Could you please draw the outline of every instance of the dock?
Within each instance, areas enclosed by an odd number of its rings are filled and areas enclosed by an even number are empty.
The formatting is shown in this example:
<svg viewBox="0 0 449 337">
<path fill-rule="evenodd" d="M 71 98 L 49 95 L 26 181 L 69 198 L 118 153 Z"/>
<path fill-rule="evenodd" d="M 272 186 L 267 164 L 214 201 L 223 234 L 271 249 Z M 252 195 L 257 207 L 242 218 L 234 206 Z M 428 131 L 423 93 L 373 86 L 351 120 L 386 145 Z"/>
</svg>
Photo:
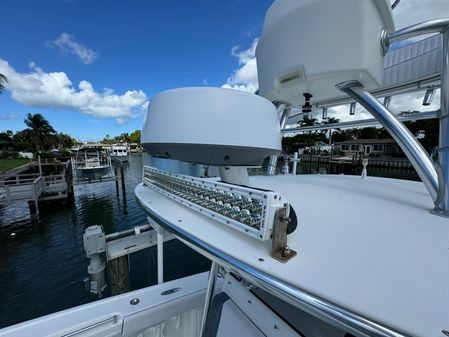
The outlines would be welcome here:
<svg viewBox="0 0 449 337">
<path fill-rule="evenodd" d="M 16 174 L 7 173 L 0 175 L 0 206 L 7 206 L 12 203 L 22 201 L 28 202 L 32 214 L 40 213 L 39 212 L 38 202 L 47 201 L 67 198 L 68 192 L 68 185 L 66 181 L 65 174 L 61 174 L 41 175 L 40 173 Z"/>
</svg>

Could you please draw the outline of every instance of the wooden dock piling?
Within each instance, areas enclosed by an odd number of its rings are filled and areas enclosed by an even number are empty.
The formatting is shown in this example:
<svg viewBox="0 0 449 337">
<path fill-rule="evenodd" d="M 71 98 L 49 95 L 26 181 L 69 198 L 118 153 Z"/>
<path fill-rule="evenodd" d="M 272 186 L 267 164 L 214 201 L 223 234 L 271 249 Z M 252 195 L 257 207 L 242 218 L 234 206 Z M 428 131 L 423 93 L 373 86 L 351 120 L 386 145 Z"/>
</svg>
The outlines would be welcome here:
<svg viewBox="0 0 449 337">
<path fill-rule="evenodd" d="M 125 193 L 126 191 L 125 186 L 125 182 L 124 169 L 122 163 L 120 166 L 121 183 L 122 192 Z"/>
<path fill-rule="evenodd" d="M 129 268 L 128 255 L 125 255 L 118 258 L 108 261 L 108 275 L 111 295 L 116 295 L 124 293 L 130 291 Z"/>
<path fill-rule="evenodd" d="M 118 197 L 119 195 L 118 174 L 116 166 L 114 169 L 115 180 L 115 184 L 117 196 Z"/>
</svg>

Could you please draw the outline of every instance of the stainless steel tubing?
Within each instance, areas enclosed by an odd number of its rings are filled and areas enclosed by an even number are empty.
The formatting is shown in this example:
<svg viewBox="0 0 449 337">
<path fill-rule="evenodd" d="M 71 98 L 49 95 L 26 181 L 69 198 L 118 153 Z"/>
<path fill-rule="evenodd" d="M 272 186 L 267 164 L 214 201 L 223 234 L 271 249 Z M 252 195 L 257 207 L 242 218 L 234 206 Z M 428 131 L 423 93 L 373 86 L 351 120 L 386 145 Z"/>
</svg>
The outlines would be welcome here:
<svg viewBox="0 0 449 337">
<path fill-rule="evenodd" d="M 291 108 L 292 107 L 286 107 L 288 106 L 284 103 L 282 103 L 278 106 L 277 110 L 280 124 L 281 129 L 285 127 L 288 121 L 289 115 Z"/>
<path fill-rule="evenodd" d="M 132 235 L 134 235 L 136 231 L 134 226 L 133 228 L 122 231 L 109 234 L 105 235 L 105 239 L 107 242 L 113 240 L 120 238 L 126 237 Z M 146 225 L 137 226 L 141 233 L 149 230 L 152 230 L 152 227 L 150 225 L 146 224 Z"/>
<path fill-rule="evenodd" d="M 434 75 L 416 82 L 405 83 L 389 87 L 371 91 L 371 94 L 376 97 L 383 97 L 392 95 L 396 95 L 409 93 L 426 90 L 430 87 L 439 88 L 440 84 L 440 74 L 436 74 Z M 341 97 L 317 102 L 313 104 L 314 108 L 332 107 L 346 104 L 350 104 L 353 100 L 351 98 L 344 96 Z M 302 114 L 302 113 L 295 113 L 290 115 L 289 118 L 292 118 Z"/>
<path fill-rule="evenodd" d="M 449 25 L 449 19 L 440 19 L 424 22 L 407 27 L 392 33 L 387 36 L 388 44 L 394 43 L 406 39 L 422 35 L 436 33 L 440 33 L 444 32 Z"/>
<path fill-rule="evenodd" d="M 435 203 L 437 201 L 439 185 L 437 172 L 431 159 L 427 153 L 411 132 L 386 108 L 373 96 L 369 92 L 365 90 L 360 82 L 356 81 L 349 81 L 336 85 L 339 89 L 347 94 L 359 103 L 375 117 L 380 122 L 396 141 L 404 152 L 417 172 Z"/>
<path fill-rule="evenodd" d="M 346 128 L 361 127 L 376 126 L 380 124 L 378 120 L 374 118 L 359 120 L 352 121 L 342 122 L 327 124 L 323 124 L 311 126 L 307 126 L 287 128 L 283 129 L 281 133 L 288 133 L 288 134 L 304 132 L 312 131 L 316 131 L 341 128 L 340 129 Z M 423 120 L 437 118 L 440 113 L 438 109 L 437 111 L 430 111 L 418 113 L 408 114 L 397 116 L 397 119 L 401 121 L 401 122 L 408 121 Z"/>
<path fill-rule="evenodd" d="M 285 128 L 287 124 L 291 107 L 287 107 L 287 103 L 280 103 L 277 107 L 277 112 L 281 129 Z M 278 159 L 278 155 L 272 155 L 271 157 L 270 155 L 269 163 L 267 168 L 266 175 L 275 175 L 276 173 L 276 168 Z"/>
<path fill-rule="evenodd" d="M 449 216 L 449 27 L 448 25 L 443 33 L 443 54 L 441 78 L 441 110 L 439 118 L 440 118 L 439 145 L 439 152 L 438 156 L 439 160 L 438 169 L 440 177 L 440 188 L 438 198 L 434 212 L 442 215 Z"/>
<path fill-rule="evenodd" d="M 212 262 L 208 280 L 208 287 L 207 285 L 205 304 L 203 310 L 202 320 L 201 323 L 200 336 L 202 337 L 206 337 L 205 333 L 205 329 L 208 313 L 213 299 L 218 271 L 218 265 L 216 262 Z"/>
<path fill-rule="evenodd" d="M 276 173 L 276 169 L 277 165 L 278 157 L 277 155 L 272 155 L 269 157 L 269 161 L 267 169 L 266 175 L 275 175 Z"/>
</svg>

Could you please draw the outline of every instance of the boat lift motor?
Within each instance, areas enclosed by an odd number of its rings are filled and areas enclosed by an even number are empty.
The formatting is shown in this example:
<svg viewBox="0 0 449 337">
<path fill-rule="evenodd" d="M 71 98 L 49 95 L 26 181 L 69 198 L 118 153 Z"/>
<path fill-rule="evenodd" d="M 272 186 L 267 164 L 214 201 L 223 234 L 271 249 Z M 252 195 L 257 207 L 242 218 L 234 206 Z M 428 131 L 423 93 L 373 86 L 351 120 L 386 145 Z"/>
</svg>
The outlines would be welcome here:
<svg viewBox="0 0 449 337">
<path fill-rule="evenodd" d="M 106 245 L 105 234 L 101 226 L 95 225 L 87 228 L 83 236 L 84 248 L 87 256 L 90 260 L 88 268 L 88 283 L 86 287 L 92 293 L 100 296 L 106 287 L 105 270 L 105 264 L 100 255 L 106 251 Z"/>
</svg>

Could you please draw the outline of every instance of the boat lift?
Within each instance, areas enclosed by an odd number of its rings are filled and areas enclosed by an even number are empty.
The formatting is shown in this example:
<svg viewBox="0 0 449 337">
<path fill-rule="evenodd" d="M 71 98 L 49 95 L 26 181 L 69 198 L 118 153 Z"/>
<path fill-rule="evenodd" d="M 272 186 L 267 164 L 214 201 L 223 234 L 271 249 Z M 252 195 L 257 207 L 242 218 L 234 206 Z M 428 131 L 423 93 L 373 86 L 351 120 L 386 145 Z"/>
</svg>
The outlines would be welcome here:
<svg viewBox="0 0 449 337">
<path fill-rule="evenodd" d="M 175 239 L 173 236 L 148 217 L 148 224 L 137 226 L 131 229 L 126 230 L 109 234 L 105 234 L 101 226 L 96 225 L 86 228 L 83 238 L 85 254 L 90 260 L 88 268 L 89 277 L 84 280 L 86 289 L 100 297 L 107 285 L 106 270 L 106 262 L 110 265 L 114 260 L 123 259 L 128 260 L 123 266 L 129 267 L 129 255 L 142 250 L 157 246 L 157 279 L 158 284 L 164 283 L 163 270 L 163 243 Z M 118 267 L 123 270 L 111 270 L 112 273 L 116 272 L 128 274 L 128 270 Z M 103 252 L 107 261 L 102 260 Z"/>
</svg>

